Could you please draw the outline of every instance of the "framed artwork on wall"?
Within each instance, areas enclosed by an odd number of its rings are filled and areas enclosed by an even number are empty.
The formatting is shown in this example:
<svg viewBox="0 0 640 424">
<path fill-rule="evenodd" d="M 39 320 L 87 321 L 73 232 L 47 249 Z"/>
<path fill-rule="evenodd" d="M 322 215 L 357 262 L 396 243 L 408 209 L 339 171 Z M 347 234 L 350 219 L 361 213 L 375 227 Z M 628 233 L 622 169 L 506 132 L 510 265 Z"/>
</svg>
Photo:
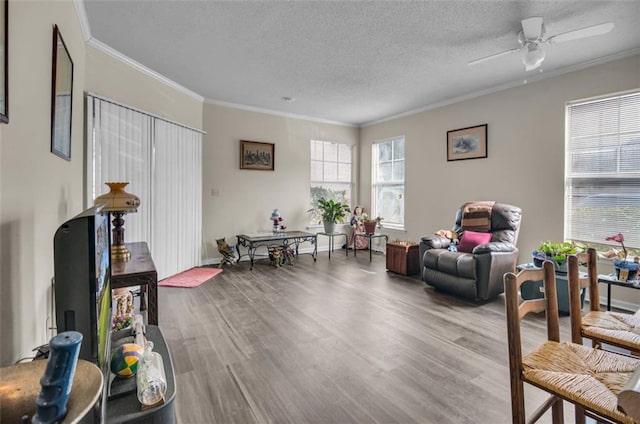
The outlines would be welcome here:
<svg viewBox="0 0 640 424">
<path fill-rule="evenodd" d="M 240 169 L 263 170 L 274 171 L 274 149 L 275 145 L 272 143 L 249 141 L 240 140 Z"/>
<path fill-rule="evenodd" d="M 70 161 L 71 159 L 71 141 L 73 74 L 73 62 L 68 51 L 57 25 L 54 25 L 53 33 L 52 74 L 51 117 L 51 152 L 64 159 Z"/>
<path fill-rule="evenodd" d="M 453 130 L 447 132 L 447 161 L 451 161 L 471 159 L 482 158 L 487 158 L 487 124 Z"/>
<path fill-rule="evenodd" d="M 4 123 L 8 123 L 8 43 L 8 0 L 0 0 L 0 47 L 2 50 L 0 53 L 0 122 Z"/>
</svg>

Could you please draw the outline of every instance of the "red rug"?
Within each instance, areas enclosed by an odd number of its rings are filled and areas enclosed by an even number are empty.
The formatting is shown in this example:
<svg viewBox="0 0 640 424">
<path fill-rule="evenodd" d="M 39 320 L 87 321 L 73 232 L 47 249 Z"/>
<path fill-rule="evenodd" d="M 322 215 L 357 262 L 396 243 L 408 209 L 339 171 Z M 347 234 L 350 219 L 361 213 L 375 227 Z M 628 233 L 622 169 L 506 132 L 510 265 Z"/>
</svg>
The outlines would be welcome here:
<svg viewBox="0 0 640 424">
<path fill-rule="evenodd" d="M 220 273 L 223 269 L 204 267 L 196 267 L 162 280 L 158 282 L 158 286 L 169 287 L 178 287 L 191 288 L 196 287 Z"/>
</svg>

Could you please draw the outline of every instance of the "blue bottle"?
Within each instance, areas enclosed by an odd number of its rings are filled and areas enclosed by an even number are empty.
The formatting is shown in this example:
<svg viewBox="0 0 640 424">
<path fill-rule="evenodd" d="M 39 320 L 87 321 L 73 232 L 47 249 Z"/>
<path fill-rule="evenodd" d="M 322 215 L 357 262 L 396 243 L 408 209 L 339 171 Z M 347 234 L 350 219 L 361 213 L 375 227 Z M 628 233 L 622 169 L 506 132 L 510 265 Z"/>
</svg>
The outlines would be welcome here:
<svg viewBox="0 0 640 424">
<path fill-rule="evenodd" d="M 40 380 L 42 389 L 36 401 L 37 405 L 37 412 L 32 418 L 32 424 L 47 424 L 61 421 L 67 415 L 67 407 L 80 349 L 83 337 L 81 333 L 75 331 L 61 332 L 50 340 L 50 356 L 43 376 Z"/>
</svg>

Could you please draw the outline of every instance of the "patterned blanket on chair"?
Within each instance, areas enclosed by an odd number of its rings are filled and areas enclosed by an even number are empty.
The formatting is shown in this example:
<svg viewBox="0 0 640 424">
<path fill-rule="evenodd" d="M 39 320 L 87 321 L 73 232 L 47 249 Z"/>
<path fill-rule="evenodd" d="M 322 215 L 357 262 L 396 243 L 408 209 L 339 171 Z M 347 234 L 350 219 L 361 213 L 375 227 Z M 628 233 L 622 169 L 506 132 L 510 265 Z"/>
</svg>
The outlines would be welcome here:
<svg viewBox="0 0 640 424">
<path fill-rule="evenodd" d="M 461 226 L 463 230 L 467 230 L 479 232 L 489 232 L 491 228 L 491 211 L 496 201 L 476 201 L 467 203 L 463 206 L 463 210 Z"/>
</svg>

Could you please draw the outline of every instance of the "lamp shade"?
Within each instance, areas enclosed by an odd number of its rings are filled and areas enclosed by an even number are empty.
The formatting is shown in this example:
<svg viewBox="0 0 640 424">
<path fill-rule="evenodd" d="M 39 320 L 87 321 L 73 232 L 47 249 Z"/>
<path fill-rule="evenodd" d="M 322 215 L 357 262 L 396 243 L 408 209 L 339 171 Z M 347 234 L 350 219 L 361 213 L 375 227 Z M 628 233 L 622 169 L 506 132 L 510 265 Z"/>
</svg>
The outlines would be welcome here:
<svg viewBox="0 0 640 424">
<path fill-rule="evenodd" d="M 105 184 L 110 187 L 110 192 L 99 196 L 94 200 L 94 204 L 97 205 L 104 204 L 102 211 L 109 212 L 119 211 L 126 212 L 136 212 L 137 208 L 140 204 L 140 198 L 133 194 L 128 193 L 123 189 L 130 183 L 126 182 L 106 182 Z"/>
<path fill-rule="evenodd" d="M 526 71 L 533 70 L 540 66 L 545 57 L 545 54 L 541 47 L 536 43 L 529 43 L 526 47 L 526 51 L 523 57 L 523 62 L 525 66 Z"/>
</svg>

